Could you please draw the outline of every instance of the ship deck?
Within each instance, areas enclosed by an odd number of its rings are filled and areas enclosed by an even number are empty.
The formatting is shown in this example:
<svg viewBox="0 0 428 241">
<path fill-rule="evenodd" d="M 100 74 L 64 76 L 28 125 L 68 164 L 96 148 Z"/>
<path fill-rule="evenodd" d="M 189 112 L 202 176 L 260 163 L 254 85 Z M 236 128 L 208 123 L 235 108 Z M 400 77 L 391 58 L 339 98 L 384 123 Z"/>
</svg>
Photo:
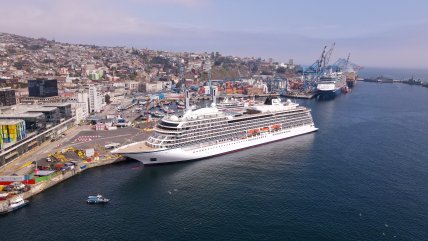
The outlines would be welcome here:
<svg viewBox="0 0 428 241">
<path fill-rule="evenodd" d="M 146 141 L 140 141 L 142 142 L 138 142 L 123 146 L 116 149 L 112 151 L 112 153 L 119 154 L 131 153 L 148 152 L 158 150 L 158 148 L 154 148 L 147 145 L 146 146 Z"/>
</svg>

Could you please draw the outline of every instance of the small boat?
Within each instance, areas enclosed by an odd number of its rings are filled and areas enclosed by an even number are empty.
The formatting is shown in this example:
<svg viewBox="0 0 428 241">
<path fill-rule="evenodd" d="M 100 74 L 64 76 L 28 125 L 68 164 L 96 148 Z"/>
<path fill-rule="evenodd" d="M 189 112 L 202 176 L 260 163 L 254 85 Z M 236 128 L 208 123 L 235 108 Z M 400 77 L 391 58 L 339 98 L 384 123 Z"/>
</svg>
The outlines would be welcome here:
<svg viewBox="0 0 428 241">
<path fill-rule="evenodd" d="M 164 106 L 162 109 L 163 112 L 168 113 L 169 110 L 168 106 Z"/>
<path fill-rule="evenodd" d="M 152 117 L 160 118 L 164 117 L 164 114 L 163 113 L 159 111 L 156 111 L 150 115 L 154 116 Z"/>
<path fill-rule="evenodd" d="M 343 86 L 341 89 L 342 92 L 344 93 L 348 93 L 352 90 L 347 86 Z"/>
<path fill-rule="evenodd" d="M 0 211 L 0 214 L 5 214 L 11 212 L 20 208 L 28 204 L 29 202 L 28 200 L 24 200 L 22 197 L 18 196 L 9 201 L 9 202 L 8 206 L 4 209 Z"/>
<path fill-rule="evenodd" d="M 273 126 L 272 124 L 272 129 L 273 129 L 277 130 L 281 128 L 281 124 L 274 124 Z"/>
<path fill-rule="evenodd" d="M 270 128 L 269 130 L 269 127 L 262 127 L 261 130 L 263 132 L 269 132 Z"/>
<path fill-rule="evenodd" d="M 90 204 L 96 204 L 107 203 L 111 200 L 107 198 L 106 198 L 99 194 L 95 196 L 88 196 L 87 203 Z"/>
<path fill-rule="evenodd" d="M 181 105 L 177 105 L 177 108 L 180 109 L 185 109 L 185 106 Z"/>
<path fill-rule="evenodd" d="M 168 114 L 172 114 L 176 112 L 172 109 L 169 109 L 165 112 Z"/>
</svg>

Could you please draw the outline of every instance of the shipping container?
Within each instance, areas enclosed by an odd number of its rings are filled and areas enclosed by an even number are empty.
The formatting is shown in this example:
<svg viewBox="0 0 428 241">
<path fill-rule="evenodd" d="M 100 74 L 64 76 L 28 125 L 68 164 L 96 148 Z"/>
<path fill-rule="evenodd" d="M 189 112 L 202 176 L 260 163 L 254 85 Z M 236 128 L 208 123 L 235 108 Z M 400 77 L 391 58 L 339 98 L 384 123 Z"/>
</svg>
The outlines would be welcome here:
<svg viewBox="0 0 428 241">
<path fill-rule="evenodd" d="M 28 185 L 31 184 L 36 184 L 36 180 L 34 179 L 28 179 L 30 180 L 26 180 L 21 183 L 23 183 Z"/>
<path fill-rule="evenodd" d="M 25 176 L 0 176 L 0 181 L 3 182 L 18 182 L 23 181 L 25 180 Z"/>
<path fill-rule="evenodd" d="M 59 163 L 55 164 L 55 170 L 61 170 L 59 169 L 63 168 L 64 164 L 62 163 Z"/>
<path fill-rule="evenodd" d="M 35 178 L 35 182 L 38 183 L 44 181 L 50 180 L 51 176 L 41 176 L 43 177 L 39 177 Z"/>
</svg>

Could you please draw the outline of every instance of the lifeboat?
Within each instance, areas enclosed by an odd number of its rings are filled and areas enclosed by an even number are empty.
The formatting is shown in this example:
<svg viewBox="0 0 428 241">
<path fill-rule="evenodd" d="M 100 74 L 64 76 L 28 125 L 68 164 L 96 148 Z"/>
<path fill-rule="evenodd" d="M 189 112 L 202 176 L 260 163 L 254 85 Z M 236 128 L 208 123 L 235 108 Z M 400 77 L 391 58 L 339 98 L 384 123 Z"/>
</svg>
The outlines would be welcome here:
<svg viewBox="0 0 428 241">
<path fill-rule="evenodd" d="M 254 130 L 248 130 L 247 133 L 248 136 L 250 136 L 254 135 Z"/>
<path fill-rule="evenodd" d="M 273 130 L 274 128 L 276 130 L 281 128 L 281 125 L 279 124 L 275 124 L 271 126 Z"/>
<path fill-rule="evenodd" d="M 269 127 L 262 127 L 261 130 L 263 132 L 269 132 Z"/>
</svg>

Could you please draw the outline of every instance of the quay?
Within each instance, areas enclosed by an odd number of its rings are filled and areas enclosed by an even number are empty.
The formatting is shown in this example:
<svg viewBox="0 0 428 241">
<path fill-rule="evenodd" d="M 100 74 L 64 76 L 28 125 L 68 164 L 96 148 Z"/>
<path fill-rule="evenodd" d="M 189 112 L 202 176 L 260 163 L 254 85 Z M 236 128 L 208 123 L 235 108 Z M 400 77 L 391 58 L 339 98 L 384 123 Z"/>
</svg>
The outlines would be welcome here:
<svg viewBox="0 0 428 241">
<path fill-rule="evenodd" d="M 411 85 L 416 85 L 424 87 L 428 87 L 428 82 L 423 82 L 420 80 L 416 80 L 413 78 L 411 78 L 407 80 L 400 80 L 392 79 L 384 77 L 380 76 L 382 77 L 373 78 L 369 78 L 359 79 L 358 80 L 363 82 L 382 83 L 399 83 Z"/>
<path fill-rule="evenodd" d="M 318 94 L 316 93 L 287 93 L 283 95 L 281 95 L 286 97 L 288 98 L 305 99 L 311 99 L 315 98 Z"/>
<path fill-rule="evenodd" d="M 137 128 L 129 127 L 122 128 L 115 130 L 98 131 L 90 129 L 86 126 L 81 126 L 66 133 L 67 135 L 61 139 L 53 142 L 46 142 L 26 155 L 10 162 L 0 168 L 0 187 L 3 188 L 7 186 L 4 178 L 14 179 L 18 180 L 22 177 L 21 183 L 25 184 L 25 189 L 21 190 L 8 190 L 8 196 L 6 200 L 0 200 L 0 212 L 6 209 L 10 199 L 17 195 L 21 196 L 24 199 L 28 199 L 37 194 L 91 168 L 103 166 L 125 161 L 126 159 L 119 155 L 112 155 L 109 150 L 104 147 L 113 142 L 123 144 L 144 140 L 148 137 L 148 132 Z M 54 166 L 54 169 L 47 167 Z M 89 152 L 93 154 L 84 154 Z"/>
<path fill-rule="evenodd" d="M 220 95 L 216 97 L 216 98 L 221 100 L 227 98 L 262 98 L 271 96 L 273 97 L 277 97 L 281 96 L 280 94 L 276 93 L 269 93 L 265 94 L 250 95 L 242 94 L 230 94 Z M 195 97 L 191 97 L 190 100 L 194 102 L 196 101 L 207 100 L 212 100 L 212 97 L 208 95 L 199 95 Z"/>
<path fill-rule="evenodd" d="M 123 161 L 126 159 L 122 157 L 114 157 L 110 158 L 92 162 L 86 162 L 79 166 L 75 167 L 75 169 L 62 172 L 56 172 L 52 175 L 46 176 L 45 180 L 30 186 L 32 187 L 27 191 L 20 194 L 23 199 L 28 199 L 35 195 L 36 195 L 51 187 L 52 187 L 66 180 L 91 168 L 99 167 Z M 8 200 L 2 200 L 0 203 L 0 212 L 6 209 L 8 204 Z"/>
</svg>

